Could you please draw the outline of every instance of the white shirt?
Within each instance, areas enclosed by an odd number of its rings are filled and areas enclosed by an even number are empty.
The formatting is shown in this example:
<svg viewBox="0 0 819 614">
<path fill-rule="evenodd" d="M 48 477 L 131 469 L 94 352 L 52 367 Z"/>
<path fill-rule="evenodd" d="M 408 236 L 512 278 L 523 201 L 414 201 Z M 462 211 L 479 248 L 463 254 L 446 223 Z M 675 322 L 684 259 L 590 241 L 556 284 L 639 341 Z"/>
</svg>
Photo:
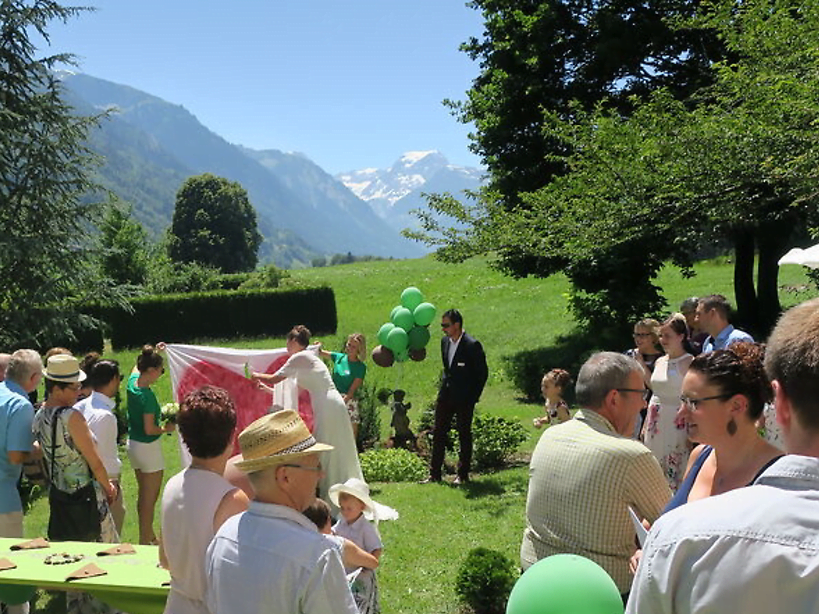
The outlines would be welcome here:
<svg viewBox="0 0 819 614">
<path fill-rule="evenodd" d="M 314 524 L 302 514 L 289 507 L 252 501 L 247 511 L 232 517 L 222 525 L 208 548 L 206 556 L 207 606 L 211 614 L 358 614 L 350 591 L 338 551 L 317 530 Z"/>
<path fill-rule="evenodd" d="M 754 485 L 686 504 L 662 516 L 652 527 L 630 595 L 627 614 L 741 613 L 746 614 L 815 614 L 819 609 L 819 458 L 789 455 L 777 461 L 758 478 Z"/>
<path fill-rule="evenodd" d="M 99 455 L 110 478 L 119 478 L 121 471 L 121 462 L 118 456 L 117 435 L 117 420 L 113 412 L 116 402 L 101 392 L 94 391 L 90 396 L 77 403 L 74 407 L 82 413 L 96 442 Z"/>
<path fill-rule="evenodd" d="M 452 338 L 448 338 L 449 343 L 448 347 L 448 351 L 447 360 L 449 366 L 451 366 L 454 356 L 457 351 L 458 346 L 464 334 L 463 330 L 457 340 L 453 340 Z"/>
<path fill-rule="evenodd" d="M 368 521 L 363 513 L 350 525 L 342 516 L 333 527 L 333 532 L 337 535 L 350 540 L 363 550 L 371 554 L 376 550 L 383 549 L 383 545 L 377 529 L 372 523 Z M 351 567 L 344 569 L 348 573 L 356 568 L 355 567 Z"/>
</svg>

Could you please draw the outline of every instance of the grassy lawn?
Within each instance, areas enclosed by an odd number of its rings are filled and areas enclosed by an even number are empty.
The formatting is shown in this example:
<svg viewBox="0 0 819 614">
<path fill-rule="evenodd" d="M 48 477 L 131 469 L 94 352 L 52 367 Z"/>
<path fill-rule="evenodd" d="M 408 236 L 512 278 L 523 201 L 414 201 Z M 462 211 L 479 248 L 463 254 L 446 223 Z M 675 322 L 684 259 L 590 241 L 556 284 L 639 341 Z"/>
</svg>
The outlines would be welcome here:
<svg viewBox="0 0 819 614">
<path fill-rule="evenodd" d="M 317 337 L 331 351 L 340 348 L 348 333 L 364 332 L 372 349 L 376 333 L 407 286 L 417 285 L 440 312 L 453 306 L 462 310 L 465 328 L 483 342 L 491 374 L 478 410 L 523 422 L 531 436 L 522 446 L 524 452 L 533 450 L 538 434 L 531 426 L 531 418 L 539 413 L 540 405 L 523 403 L 502 370 L 503 357 L 518 351 L 548 346 L 558 335 L 569 332 L 574 326 L 567 308 L 568 281 L 563 277 L 512 280 L 489 268 L 485 259 L 474 259 L 459 265 L 448 265 L 428 258 L 404 261 L 383 261 L 295 271 L 291 274 L 296 282 L 329 284 L 335 291 L 339 321 L 338 334 Z M 400 510 L 400 520 L 380 524 L 385 547 L 379 578 L 384 613 L 438 614 L 459 611 L 452 585 L 460 563 L 469 550 L 480 545 L 501 551 L 517 563 L 528 479 L 525 465 L 477 477 L 466 489 L 444 485 L 374 484 L 374 497 Z M 385 370 L 369 363 L 366 381 L 379 387 L 404 388 L 413 407 L 410 413 L 415 428 L 420 411 L 434 400 L 440 368 L 435 320 L 427 360 L 420 363 L 408 362 Z M 676 269 L 663 269 L 659 282 L 674 309 L 685 297 L 720 292 L 733 299 L 731 265 L 709 262 L 696 267 L 697 276 L 685 280 Z M 799 266 L 787 266 L 781 270 L 781 299 L 787 307 L 816 295 Z M 123 484 L 128 512 L 123 541 L 137 540 L 135 501 L 136 484 L 123 449 Z M 36 502 L 25 521 L 26 536 L 45 535 L 48 507 L 42 499 Z M 283 338 L 250 340 L 208 340 L 205 344 L 252 348 L 284 346 Z M 165 479 L 180 469 L 174 437 L 163 437 L 167 467 Z M 109 353 L 127 373 L 135 363 L 136 350 Z M 169 377 L 162 377 L 155 388 L 161 404 L 171 400 Z M 385 438 L 389 421 L 387 409 L 381 410 Z"/>
</svg>

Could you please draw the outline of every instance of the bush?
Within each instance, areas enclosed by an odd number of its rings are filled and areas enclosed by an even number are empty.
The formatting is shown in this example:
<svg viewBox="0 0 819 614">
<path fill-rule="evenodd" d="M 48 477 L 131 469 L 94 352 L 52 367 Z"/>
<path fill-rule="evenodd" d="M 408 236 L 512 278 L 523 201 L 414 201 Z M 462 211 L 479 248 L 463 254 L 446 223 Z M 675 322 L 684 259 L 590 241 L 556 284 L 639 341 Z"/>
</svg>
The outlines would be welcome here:
<svg viewBox="0 0 819 614">
<path fill-rule="evenodd" d="M 328 287 L 288 290 L 225 291 L 145 297 L 132 301 L 133 312 L 129 313 L 121 310 L 102 310 L 101 316 L 109 325 L 113 349 L 139 346 L 146 342 L 162 339 L 168 342 L 190 342 L 205 338 L 229 338 L 285 335 L 296 324 L 304 324 L 315 333 L 335 333 L 337 325 L 337 318 L 334 292 Z"/>
<path fill-rule="evenodd" d="M 381 420 L 378 406 L 379 404 L 378 394 L 373 387 L 363 383 L 358 389 L 356 394 L 359 404 L 359 412 L 360 422 L 357 437 L 357 443 L 358 449 L 362 451 L 371 448 L 380 440 L 381 434 Z"/>
<path fill-rule="evenodd" d="M 149 269 L 147 282 L 144 289 L 149 293 L 155 295 L 161 295 L 175 293 L 199 292 L 216 290 L 220 288 L 220 273 L 218 269 L 193 262 L 183 263 L 172 262 L 166 255 L 159 253 Z"/>
<path fill-rule="evenodd" d="M 371 450 L 360 455 L 361 466 L 364 477 L 367 482 L 414 482 L 422 479 L 427 475 L 428 469 L 426 464 L 421 458 L 409 451 L 401 448 Z"/>
<path fill-rule="evenodd" d="M 473 422 L 473 462 L 476 469 L 481 470 L 501 467 L 528 437 L 527 431 L 520 423 L 497 416 L 486 416 L 478 415 Z"/>
<path fill-rule="evenodd" d="M 240 285 L 240 289 L 246 290 L 253 289 L 270 289 L 279 287 L 281 281 L 290 276 L 288 271 L 279 268 L 272 264 L 264 266 L 250 274 L 246 280 Z"/>
<path fill-rule="evenodd" d="M 505 610 L 508 599 L 517 577 L 517 573 L 514 563 L 503 554 L 480 546 L 470 551 L 461 565 L 456 580 L 455 591 L 460 601 L 470 607 L 477 614 L 503 614 Z"/>
</svg>

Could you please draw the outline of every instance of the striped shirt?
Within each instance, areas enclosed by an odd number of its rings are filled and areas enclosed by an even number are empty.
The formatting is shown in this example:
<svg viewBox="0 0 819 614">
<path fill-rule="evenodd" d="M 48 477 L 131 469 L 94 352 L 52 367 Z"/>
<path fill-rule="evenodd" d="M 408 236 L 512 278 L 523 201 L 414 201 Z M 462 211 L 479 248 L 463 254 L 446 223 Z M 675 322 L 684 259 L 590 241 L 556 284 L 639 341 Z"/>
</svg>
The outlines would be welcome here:
<svg viewBox="0 0 819 614">
<path fill-rule="evenodd" d="M 608 572 L 622 593 L 628 592 L 632 579 L 628 566 L 629 557 L 635 552 L 635 532 L 627 509 L 630 505 L 639 517 L 653 522 L 660 514 L 672 495 L 658 463 L 648 448 L 638 442 L 619 435 L 609 421 L 596 412 L 584 409 L 577 412 L 574 419 L 550 428 L 542 434 L 532 457 L 526 509 L 527 523 L 521 548 L 521 562 L 524 569 L 541 559 L 554 554 L 571 553 L 590 558 Z"/>
</svg>

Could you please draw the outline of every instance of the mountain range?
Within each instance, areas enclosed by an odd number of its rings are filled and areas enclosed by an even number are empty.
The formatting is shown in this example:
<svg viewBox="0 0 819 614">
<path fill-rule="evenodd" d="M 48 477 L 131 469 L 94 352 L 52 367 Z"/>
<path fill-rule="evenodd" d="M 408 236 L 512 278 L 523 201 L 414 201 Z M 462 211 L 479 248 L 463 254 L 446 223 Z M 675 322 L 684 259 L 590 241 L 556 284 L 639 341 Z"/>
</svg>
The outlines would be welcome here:
<svg viewBox="0 0 819 614">
<path fill-rule="evenodd" d="M 133 205 L 133 213 L 155 237 L 170 225 L 176 193 L 186 177 L 208 172 L 239 182 L 246 189 L 257 214 L 259 230 L 265 238 L 259 253 L 261 262 L 273 262 L 282 267 L 306 266 L 316 256 L 338 253 L 402 258 L 423 255 L 424 247 L 399 235 L 400 229 L 416 223 L 407 211 L 421 203 L 420 190 L 460 192 L 478 186 L 480 171 L 451 166 L 439 152 L 409 152 L 387 170 L 352 171 L 334 178 L 303 154 L 286 153 L 273 149 L 259 151 L 232 144 L 202 125 L 189 110 L 139 90 L 83 74 L 63 73 L 67 101 L 82 115 L 108 111 L 108 115 L 90 135 L 89 147 L 101 156 L 99 183 Z"/>
</svg>

